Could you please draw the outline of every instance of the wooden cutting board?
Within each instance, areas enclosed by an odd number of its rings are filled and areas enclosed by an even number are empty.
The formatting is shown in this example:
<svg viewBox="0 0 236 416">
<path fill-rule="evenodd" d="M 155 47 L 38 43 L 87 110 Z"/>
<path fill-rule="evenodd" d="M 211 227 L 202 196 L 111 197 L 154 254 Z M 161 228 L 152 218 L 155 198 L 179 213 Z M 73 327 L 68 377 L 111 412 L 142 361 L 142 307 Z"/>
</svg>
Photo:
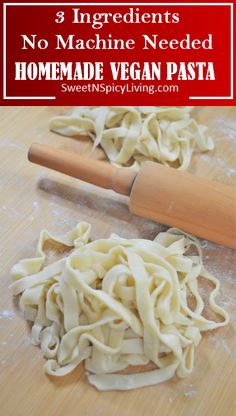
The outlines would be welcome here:
<svg viewBox="0 0 236 416">
<path fill-rule="evenodd" d="M 204 252 L 204 261 L 210 271 L 223 282 L 219 303 L 227 309 L 231 317 L 231 322 L 227 327 L 204 335 L 200 344 L 196 351 L 195 370 L 188 378 L 181 380 L 176 378 L 164 384 L 128 392 L 99 392 L 89 385 L 82 365 L 69 376 L 62 378 L 50 378 L 45 375 L 42 367 L 44 359 L 39 348 L 31 345 L 29 327 L 23 318 L 8 288 L 10 281 L 9 270 L 16 261 L 23 258 L 33 256 L 39 231 L 45 227 L 58 235 L 72 228 L 78 221 L 83 220 L 91 222 L 93 226 L 93 238 L 106 237 L 113 231 L 127 238 L 152 238 L 165 227 L 137 217 L 129 213 L 126 198 L 116 195 L 110 191 L 101 190 L 76 180 L 31 164 L 27 160 L 27 150 L 33 141 L 66 148 L 98 158 L 105 158 L 102 150 L 98 149 L 91 154 L 91 142 L 85 138 L 80 140 L 62 137 L 48 131 L 48 118 L 68 110 L 64 107 L 3 107 L 0 116 L 0 245 L 1 258 L 0 301 L 0 414 L 4 416 L 75 416 L 141 415 L 184 416 L 233 416 L 236 408 L 235 397 L 235 318 L 235 277 L 236 259 L 234 251 L 203 240 Z M 215 150 L 204 154 L 195 154 L 190 169 L 192 173 L 227 183 L 233 186 L 236 182 L 236 118 L 235 109 L 223 107 L 200 107 L 194 110 L 194 114 L 199 121 L 208 125 L 216 144 Z"/>
</svg>

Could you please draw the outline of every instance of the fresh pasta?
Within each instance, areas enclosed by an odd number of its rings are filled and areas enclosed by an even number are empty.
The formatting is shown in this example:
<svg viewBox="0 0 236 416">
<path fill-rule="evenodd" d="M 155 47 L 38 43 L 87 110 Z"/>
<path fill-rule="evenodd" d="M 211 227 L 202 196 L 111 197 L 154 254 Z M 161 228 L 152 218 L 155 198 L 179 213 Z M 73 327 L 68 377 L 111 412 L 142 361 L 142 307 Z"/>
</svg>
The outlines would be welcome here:
<svg viewBox="0 0 236 416">
<path fill-rule="evenodd" d="M 101 106 L 99 107 L 76 107 L 67 115 L 54 117 L 50 120 L 49 125 L 52 130 L 62 135 L 69 136 L 88 135 L 93 141 L 95 146 L 101 145 L 109 160 L 117 166 L 128 166 L 137 171 L 143 161 L 150 160 L 177 167 L 182 170 L 188 169 L 191 159 L 194 150 L 205 151 L 213 149 L 214 145 L 212 139 L 206 135 L 207 127 L 197 123 L 194 119 L 190 117 L 190 112 L 193 107 L 165 107 L 161 106 L 143 107 L 107 107 Z"/>
<path fill-rule="evenodd" d="M 208 273 L 203 266 L 201 249 L 198 240 L 175 229 L 159 233 L 154 241 L 143 239 L 125 239 L 113 234 L 108 239 L 89 240 L 91 227 L 88 223 L 80 222 L 73 231 L 61 238 L 55 238 L 45 230 L 41 232 L 37 248 L 36 257 L 19 261 L 12 269 L 11 274 L 14 281 L 10 287 L 13 295 L 20 295 L 20 305 L 24 309 L 26 318 L 32 322 L 32 341 L 40 347 L 47 361 L 44 366 L 46 373 L 53 376 L 63 376 L 74 370 L 84 360 L 90 383 L 100 390 L 126 390 L 160 383 L 174 376 L 185 377 L 193 371 L 195 348 L 201 340 L 201 332 L 210 330 L 226 325 L 229 320 L 227 312 L 216 303 L 215 298 L 219 292 L 220 282 Z M 44 243 L 50 239 L 67 246 L 70 251 L 66 256 L 46 266 Z M 205 303 L 199 291 L 199 276 L 214 285 L 208 300 L 210 309 L 222 318 L 216 322 L 206 318 L 203 314 Z M 144 366 L 150 362 L 157 366 L 155 370 L 124 374 L 120 372 L 130 366 Z M 196 250 L 195 254 L 189 254 L 189 249 Z M 194 301 L 192 307 L 189 302 L 190 298 Z"/>
</svg>

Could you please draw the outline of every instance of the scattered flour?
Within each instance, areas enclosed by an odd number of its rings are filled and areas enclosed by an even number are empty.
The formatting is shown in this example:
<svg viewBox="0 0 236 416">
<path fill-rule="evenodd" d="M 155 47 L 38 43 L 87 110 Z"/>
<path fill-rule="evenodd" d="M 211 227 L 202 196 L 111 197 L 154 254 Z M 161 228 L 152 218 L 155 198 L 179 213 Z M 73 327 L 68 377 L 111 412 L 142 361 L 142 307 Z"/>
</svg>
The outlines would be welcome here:
<svg viewBox="0 0 236 416">
<path fill-rule="evenodd" d="M 10 320 L 15 319 L 16 315 L 10 310 L 2 310 L 4 311 L 0 311 L 0 319 L 8 319 Z"/>
<path fill-rule="evenodd" d="M 197 394 L 197 391 L 196 390 L 192 390 L 187 392 L 186 393 L 185 391 L 184 396 L 187 397 L 191 398 Z"/>
<path fill-rule="evenodd" d="M 40 205 L 38 201 L 34 201 L 33 204 L 32 204 L 35 211 L 35 213 L 39 213 L 40 211 Z"/>
<path fill-rule="evenodd" d="M 195 390 L 193 384 L 186 382 L 183 383 L 184 387 L 184 393 L 183 391 L 184 396 L 190 398 L 194 397 L 197 393 L 197 392 L 196 388 Z"/>
<path fill-rule="evenodd" d="M 232 352 L 231 350 L 224 339 L 214 334 L 213 335 L 209 335 L 207 338 L 208 342 L 212 344 L 217 345 L 223 348 L 226 353 L 231 354 Z"/>
<path fill-rule="evenodd" d="M 0 144 L 0 148 L 3 149 L 5 148 L 6 149 L 12 148 L 17 149 L 21 149 L 19 150 L 23 149 L 23 147 L 15 143 L 6 141 L 1 143 Z"/>
</svg>

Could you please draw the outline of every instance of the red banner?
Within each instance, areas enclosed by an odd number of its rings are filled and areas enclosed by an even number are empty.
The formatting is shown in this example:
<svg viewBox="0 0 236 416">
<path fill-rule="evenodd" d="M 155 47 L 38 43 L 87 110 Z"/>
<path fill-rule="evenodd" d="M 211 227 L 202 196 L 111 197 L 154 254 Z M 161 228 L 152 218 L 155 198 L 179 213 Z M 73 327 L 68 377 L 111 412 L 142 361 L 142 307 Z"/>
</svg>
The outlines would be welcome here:
<svg viewBox="0 0 236 416">
<path fill-rule="evenodd" d="M 135 3 L 32 3 L 4 3 L 2 16 L 3 20 L 3 77 L 2 105 L 55 105 L 200 105 L 230 105 L 235 104 L 233 81 L 233 22 L 234 4 L 229 2 L 219 3 L 188 2 Z"/>
</svg>

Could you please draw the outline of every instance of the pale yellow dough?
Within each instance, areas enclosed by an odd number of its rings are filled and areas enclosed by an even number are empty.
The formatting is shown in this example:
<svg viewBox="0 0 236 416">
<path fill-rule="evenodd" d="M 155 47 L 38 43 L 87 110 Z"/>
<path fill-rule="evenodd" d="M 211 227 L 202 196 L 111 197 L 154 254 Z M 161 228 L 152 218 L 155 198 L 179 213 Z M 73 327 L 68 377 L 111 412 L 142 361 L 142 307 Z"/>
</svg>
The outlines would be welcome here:
<svg viewBox="0 0 236 416">
<path fill-rule="evenodd" d="M 22 260 L 13 267 L 11 273 L 15 283 L 10 284 L 13 295 L 21 294 L 20 305 L 25 311 L 25 317 L 33 322 L 32 333 L 33 342 L 39 345 L 47 361 L 44 366 L 45 370 L 49 375 L 62 376 L 69 373 L 83 360 L 88 374 L 88 381 L 100 390 L 126 390 L 159 383 L 169 379 L 175 375 L 185 377 L 193 371 L 195 348 L 201 339 L 201 332 L 227 325 L 229 318 L 227 312 L 216 304 L 215 298 L 219 292 L 220 282 L 203 268 L 201 249 L 198 240 L 174 229 L 159 234 L 154 241 L 139 239 L 127 240 L 113 234 L 108 238 L 89 242 L 90 227 L 88 223 L 80 222 L 73 231 L 62 238 L 54 238 L 45 230 L 41 232 L 35 258 Z M 46 256 L 43 250 L 44 241 L 52 239 L 73 249 L 68 256 L 44 267 Z M 198 279 L 200 275 L 215 285 L 209 297 L 209 308 L 222 318 L 218 323 L 203 317 L 204 302 L 198 290 Z M 145 365 L 151 360 L 157 366 L 156 370 L 132 374 L 116 374 L 128 366 Z M 188 303 L 189 295 L 195 299 L 193 310 Z M 196 254 L 190 256 L 185 253 L 191 247 L 196 250 Z"/>
<path fill-rule="evenodd" d="M 67 136 L 77 136 L 81 134 L 87 134 L 94 142 L 94 146 L 101 145 L 110 161 L 117 166 L 128 166 L 134 170 L 138 171 L 143 161 L 150 160 L 169 165 L 177 164 L 179 169 L 184 170 L 188 168 L 194 150 L 205 151 L 213 149 L 214 145 L 212 139 L 206 135 L 206 127 L 198 123 L 189 115 L 193 107 L 164 107 L 160 106 L 146 107 L 110 107 L 100 106 L 98 107 L 75 107 L 68 115 L 54 117 L 50 120 L 49 125 L 52 130 L 60 134 Z"/>
</svg>

